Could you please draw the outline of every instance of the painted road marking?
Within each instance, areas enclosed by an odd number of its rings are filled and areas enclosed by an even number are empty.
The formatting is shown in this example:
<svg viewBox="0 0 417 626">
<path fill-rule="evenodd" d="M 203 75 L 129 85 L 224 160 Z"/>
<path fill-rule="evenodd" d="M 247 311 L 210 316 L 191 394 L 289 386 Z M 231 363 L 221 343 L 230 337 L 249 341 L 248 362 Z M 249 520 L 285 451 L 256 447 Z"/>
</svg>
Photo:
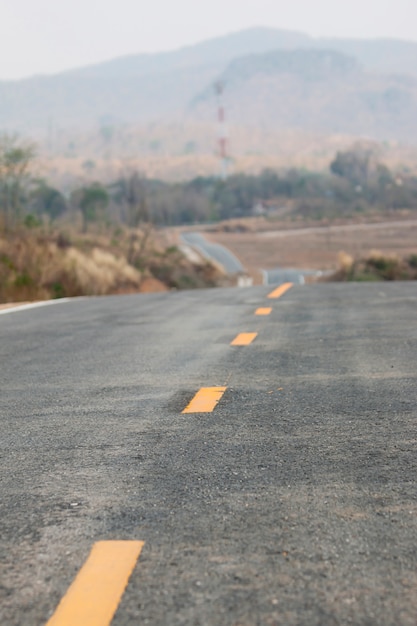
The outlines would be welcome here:
<svg viewBox="0 0 417 626">
<path fill-rule="evenodd" d="M 141 552 L 144 542 L 138 541 L 101 541 L 94 545 L 87 560 L 58 606 L 54 614 L 45 626 L 109 626 L 116 611 L 129 579 Z"/>
<path fill-rule="evenodd" d="M 255 311 L 255 315 L 264 316 L 270 315 L 271 311 L 272 313 L 272 308 L 268 307 L 264 308 L 259 308 Z"/>
<path fill-rule="evenodd" d="M 226 391 L 227 387 L 212 387 L 208 388 L 203 388 L 199 390 L 188 405 L 181 413 L 203 413 L 212 412 Z"/>
<path fill-rule="evenodd" d="M 257 336 L 259 334 L 256 332 L 254 333 L 240 333 L 231 343 L 232 346 L 245 346 L 251 344 Z"/>
<path fill-rule="evenodd" d="M 63 299 L 58 299 L 46 301 L 42 301 L 34 303 L 22 304 L 24 305 L 18 305 L 0 310 L 0 315 L 8 314 L 14 312 L 26 310 L 47 306 L 58 304 L 66 303 L 71 300 L 68 298 L 61 298 Z"/>
<path fill-rule="evenodd" d="M 268 295 L 268 298 L 274 299 L 280 297 L 293 286 L 293 283 L 284 283 L 278 287 Z"/>
</svg>

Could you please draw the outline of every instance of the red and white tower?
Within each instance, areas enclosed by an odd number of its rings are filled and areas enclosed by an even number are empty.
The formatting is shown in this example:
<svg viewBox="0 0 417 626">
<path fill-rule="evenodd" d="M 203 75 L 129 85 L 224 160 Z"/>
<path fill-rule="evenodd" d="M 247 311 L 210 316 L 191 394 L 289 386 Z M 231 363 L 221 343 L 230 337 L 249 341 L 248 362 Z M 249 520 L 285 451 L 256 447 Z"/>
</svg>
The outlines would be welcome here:
<svg viewBox="0 0 417 626">
<path fill-rule="evenodd" d="M 221 81 L 217 81 L 214 86 L 217 98 L 218 110 L 218 152 L 220 160 L 220 175 L 223 180 L 227 179 L 228 171 L 229 158 L 228 153 L 228 136 L 226 122 L 225 109 L 223 97 L 224 93 L 224 83 Z"/>
</svg>

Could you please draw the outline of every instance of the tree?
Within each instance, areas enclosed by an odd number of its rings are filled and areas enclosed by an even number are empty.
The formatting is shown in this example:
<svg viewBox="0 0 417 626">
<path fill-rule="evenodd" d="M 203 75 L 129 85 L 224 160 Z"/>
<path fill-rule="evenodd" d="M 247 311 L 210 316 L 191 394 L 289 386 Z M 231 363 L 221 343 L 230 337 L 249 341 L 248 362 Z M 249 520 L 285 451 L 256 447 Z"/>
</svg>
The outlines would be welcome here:
<svg viewBox="0 0 417 626">
<path fill-rule="evenodd" d="M 95 183 L 89 186 L 74 191 L 71 197 L 72 201 L 78 206 L 81 211 L 83 222 L 83 232 L 86 232 L 88 227 L 88 223 L 95 221 L 99 218 L 100 212 L 107 208 L 109 201 L 109 196 L 107 190 L 98 183 Z"/>
<path fill-rule="evenodd" d="M 125 198 L 128 209 L 128 222 L 130 227 L 136 227 L 144 223 L 146 224 L 150 221 L 148 207 L 146 190 L 145 185 L 138 172 L 135 171 L 127 178 L 125 188 Z"/>
<path fill-rule="evenodd" d="M 338 152 L 335 158 L 330 165 L 330 169 L 332 173 L 346 179 L 353 185 L 367 185 L 371 172 L 375 167 L 375 155 L 372 149 L 357 147 L 345 152 Z"/>
<path fill-rule="evenodd" d="M 24 142 L 15 135 L 4 134 L 0 136 L 0 210 L 4 215 L 6 230 L 8 229 L 19 220 L 21 216 L 22 206 L 25 200 L 30 180 L 29 169 L 32 162 L 35 157 L 35 146 L 30 143 Z"/>
<path fill-rule="evenodd" d="M 68 209 L 68 205 L 67 201 L 60 191 L 50 186 L 43 180 L 37 180 L 37 185 L 32 191 L 31 193 L 29 206 L 31 211 L 38 215 L 45 213 L 53 220 L 57 219 L 59 217 Z"/>
</svg>

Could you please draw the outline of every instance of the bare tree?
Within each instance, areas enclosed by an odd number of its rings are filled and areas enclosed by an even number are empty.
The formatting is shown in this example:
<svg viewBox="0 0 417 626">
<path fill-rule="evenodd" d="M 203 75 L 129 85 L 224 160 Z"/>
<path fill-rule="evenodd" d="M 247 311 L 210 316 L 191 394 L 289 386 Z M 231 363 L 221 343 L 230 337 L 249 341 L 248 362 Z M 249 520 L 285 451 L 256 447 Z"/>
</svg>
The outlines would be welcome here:
<svg viewBox="0 0 417 626">
<path fill-rule="evenodd" d="M 4 214 L 4 218 L 6 230 L 10 229 L 21 218 L 22 207 L 29 182 L 30 182 L 29 168 L 36 154 L 34 145 L 30 143 L 22 141 L 15 135 L 4 134 L 0 136 L 0 211 Z"/>
<path fill-rule="evenodd" d="M 107 208 L 109 201 L 109 196 L 106 189 L 98 183 L 94 183 L 90 185 L 76 190 L 71 195 L 71 199 L 74 205 L 80 209 L 82 216 L 82 232 L 87 232 L 89 222 L 98 221 L 102 212 Z"/>
<path fill-rule="evenodd" d="M 139 264 L 145 252 L 153 227 L 148 205 L 147 191 L 144 177 L 136 170 L 131 171 L 127 171 L 121 178 L 118 184 L 118 196 L 125 208 L 126 218 L 127 223 L 131 230 L 128 254 L 128 261 L 132 264 Z"/>
<path fill-rule="evenodd" d="M 128 225 L 133 228 L 139 227 L 139 225 L 148 224 L 150 220 L 149 215 L 146 190 L 143 178 L 138 171 L 134 171 L 122 179 L 123 183 L 123 192 L 125 204 L 126 204 Z"/>
</svg>

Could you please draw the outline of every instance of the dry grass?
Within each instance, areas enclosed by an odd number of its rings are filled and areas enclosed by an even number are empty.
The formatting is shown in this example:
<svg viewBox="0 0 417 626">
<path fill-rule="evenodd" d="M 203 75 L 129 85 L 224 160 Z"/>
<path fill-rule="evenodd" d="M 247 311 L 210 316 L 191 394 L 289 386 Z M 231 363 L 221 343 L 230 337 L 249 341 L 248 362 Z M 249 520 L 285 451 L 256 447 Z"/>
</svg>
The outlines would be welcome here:
<svg viewBox="0 0 417 626">
<path fill-rule="evenodd" d="M 62 133 L 51 156 L 49 146 L 43 145 L 40 137 L 40 152 L 39 175 L 48 178 L 53 184 L 65 187 L 70 179 L 115 180 L 126 167 L 143 172 L 148 176 L 170 181 L 186 180 L 200 175 L 204 176 L 217 175 L 219 171 L 216 140 L 216 128 L 214 122 L 182 122 L 177 123 L 137 126 L 118 131 L 113 139 L 110 153 L 97 132 L 75 133 Z M 243 172 L 255 175 L 265 168 L 279 169 L 302 168 L 319 171 L 326 170 L 337 151 L 349 149 L 359 138 L 355 136 L 338 134 L 330 135 L 304 131 L 263 129 L 235 124 L 230 127 L 230 140 L 229 149 L 232 159 L 230 166 L 231 172 Z M 380 155 L 380 160 L 391 169 L 402 169 L 405 163 L 411 171 L 417 171 L 417 150 L 415 146 L 392 142 L 381 144 L 373 143 Z M 84 163 L 89 160 L 95 165 L 90 172 L 85 169 Z M 76 147 L 75 153 L 68 155 L 68 146 L 72 142 Z M 187 153 L 185 146 L 190 143 L 195 147 L 193 153 Z M 156 151 L 150 147 L 156 142 L 160 146 Z"/>
<path fill-rule="evenodd" d="M 0 303 L 28 301 L 85 295 L 101 295 L 215 286 L 224 278 L 213 266 L 204 262 L 200 265 L 191 264 L 177 248 L 158 244 L 152 234 L 141 231 L 130 231 L 118 229 L 113 233 L 83 236 L 75 234 L 50 233 L 21 230 L 5 238 L 0 237 Z"/>
<path fill-rule="evenodd" d="M 326 277 L 325 281 L 354 281 L 359 282 L 382 281 L 407 280 L 417 280 L 417 254 L 413 254 L 406 257 L 402 258 L 395 254 L 385 255 L 380 251 L 373 250 L 364 258 L 354 259 L 342 252 L 339 256 L 339 268 L 335 273 L 330 276 Z"/>
<path fill-rule="evenodd" d="M 115 292 L 139 290 L 142 276 L 139 271 L 128 265 L 127 260 L 95 247 L 86 253 L 72 246 L 62 248 L 57 240 L 29 235 L 11 237 L 8 241 L 0 240 L 0 301 L 4 302 L 84 295 L 102 295 Z"/>
<path fill-rule="evenodd" d="M 417 220 L 409 215 L 397 215 L 394 219 L 383 216 L 367 223 L 362 220 L 323 222 L 308 223 L 301 221 L 292 222 L 286 221 L 267 222 L 258 218 L 242 221 L 247 232 L 224 232 L 224 229 L 207 233 L 207 237 L 213 241 L 224 245 L 233 251 L 250 272 L 259 273 L 259 269 L 286 268 L 293 268 L 319 270 L 338 270 L 340 264 L 338 258 L 340 251 L 344 250 L 344 264 L 348 263 L 348 258 L 365 258 L 372 249 L 379 250 L 385 256 L 396 255 L 400 258 L 405 258 L 415 254 L 417 246 Z"/>
<path fill-rule="evenodd" d="M 341 251 L 338 255 L 338 261 L 340 269 L 344 272 L 347 273 L 350 271 L 354 263 L 354 260 L 352 256 L 348 254 L 343 251 Z"/>
</svg>

